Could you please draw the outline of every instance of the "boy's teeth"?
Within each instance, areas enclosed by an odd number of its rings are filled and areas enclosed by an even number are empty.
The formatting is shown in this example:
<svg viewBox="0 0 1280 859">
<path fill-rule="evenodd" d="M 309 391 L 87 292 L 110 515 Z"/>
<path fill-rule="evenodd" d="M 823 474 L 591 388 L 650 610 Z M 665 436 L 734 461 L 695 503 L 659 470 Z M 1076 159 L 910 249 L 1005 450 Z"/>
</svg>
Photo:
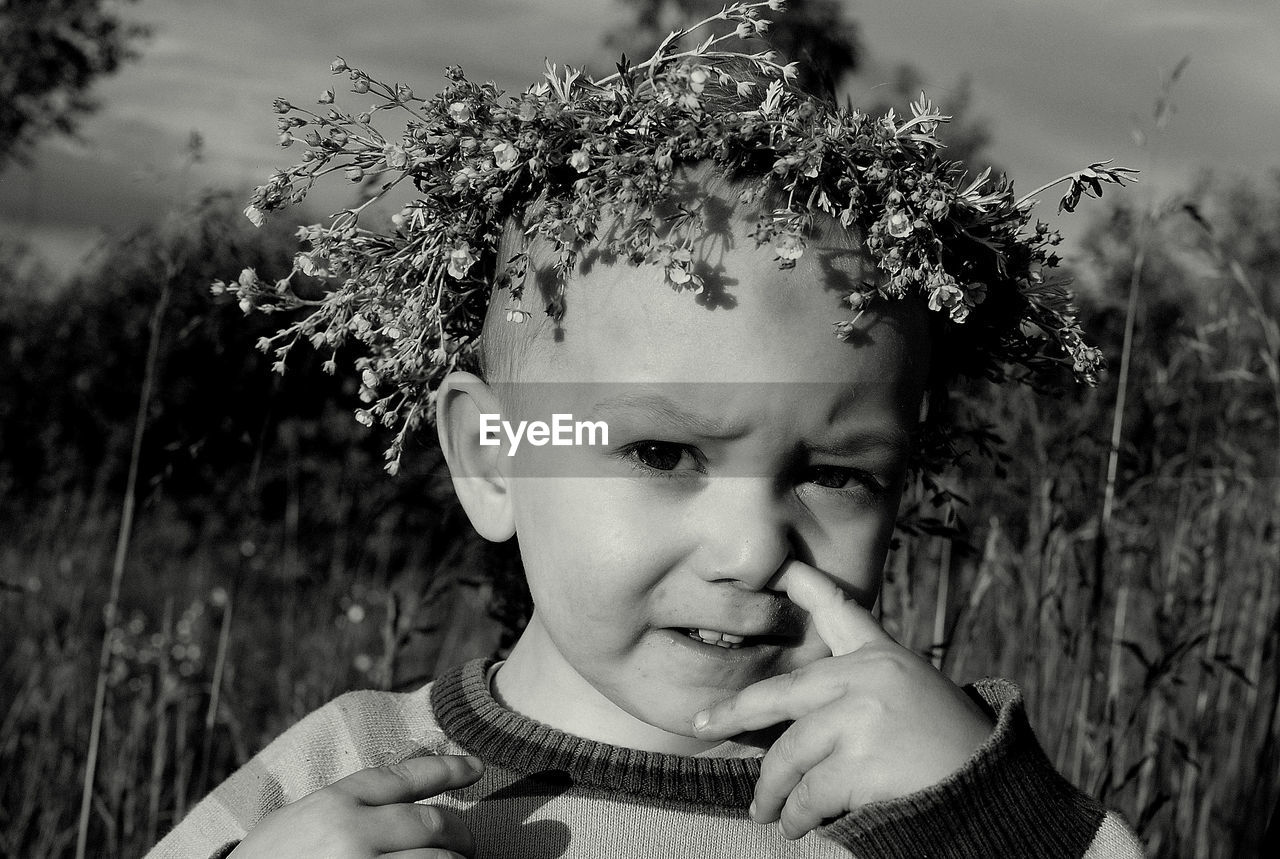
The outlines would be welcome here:
<svg viewBox="0 0 1280 859">
<path fill-rule="evenodd" d="M 706 629 L 690 629 L 689 635 L 705 643 L 727 648 L 734 648 L 742 646 L 746 638 L 743 636 Z"/>
</svg>

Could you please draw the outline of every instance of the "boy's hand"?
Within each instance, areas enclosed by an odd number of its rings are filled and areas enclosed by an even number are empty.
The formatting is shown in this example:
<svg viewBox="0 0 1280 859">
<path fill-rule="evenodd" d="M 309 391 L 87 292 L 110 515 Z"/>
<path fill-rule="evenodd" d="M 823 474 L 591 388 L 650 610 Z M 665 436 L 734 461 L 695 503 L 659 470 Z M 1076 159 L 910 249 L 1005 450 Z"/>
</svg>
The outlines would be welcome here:
<svg viewBox="0 0 1280 859">
<path fill-rule="evenodd" d="M 362 769 L 294 802 L 265 817 L 228 856 L 237 859 L 291 859 L 327 859 L 362 859 L 384 855 L 438 859 L 473 855 L 474 845 L 471 833 L 457 814 L 434 806 L 414 804 L 416 800 L 475 783 L 483 772 L 483 764 L 477 759 L 454 755 L 416 757 L 391 766 Z"/>
<path fill-rule="evenodd" d="M 793 721 L 764 757 L 750 813 L 758 824 L 779 820 L 784 837 L 799 838 L 823 822 L 869 802 L 900 797 L 937 783 L 961 767 L 991 733 L 994 724 L 961 690 L 928 663 L 893 640 L 864 608 L 848 598 L 832 579 L 814 568 L 794 560 L 778 581 L 792 601 L 810 613 L 816 631 L 833 654 L 794 671 L 757 682 L 694 718 L 698 737 L 726 738 L 786 721 Z"/>
</svg>

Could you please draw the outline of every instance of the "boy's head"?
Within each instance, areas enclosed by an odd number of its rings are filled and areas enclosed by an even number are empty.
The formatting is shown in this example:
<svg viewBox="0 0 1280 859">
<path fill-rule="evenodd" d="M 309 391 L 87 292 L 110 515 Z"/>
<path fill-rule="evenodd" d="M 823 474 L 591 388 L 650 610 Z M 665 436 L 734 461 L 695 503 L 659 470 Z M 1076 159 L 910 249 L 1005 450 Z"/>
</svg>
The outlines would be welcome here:
<svg viewBox="0 0 1280 859">
<path fill-rule="evenodd" d="M 834 222 L 822 225 L 794 269 L 778 270 L 771 249 L 754 246 L 750 221 L 730 214 L 716 244 L 699 252 L 694 267 L 719 285 L 716 305 L 689 308 L 689 296 L 663 288 L 661 272 L 615 260 L 582 265 L 565 283 L 563 313 L 557 322 L 528 320 L 488 353 L 492 384 L 466 372 L 446 377 L 438 398 L 438 428 L 459 496 L 476 528 L 490 540 L 517 537 L 536 611 L 512 658 L 536 664 L 540 683 L 556 689 L 572 713 L 543 710 L 540 715 L 560 727 L 626 744 L 663 747 L 664 734 L 690 734 L 692 714 L 753 682 L 799 667 L 824 654 L 823 644 L 776 584 L 788 564 L 797 560 L 824 570 L 868 607 L 877 596 L 929 365 L 928 312 L 922 301 L 889 302 L 859 318 L 856 336 L 841 340 L 829 334 L 850 283 L 867 276 L 865 258 L 856 241 Z M 563 414 L 608 425 L 608 444 L 481 444 L 480 414 L 498 414 L 513 427 Z M 702 642 L 698 632 L 730 635 L 718 644 Z M 718 196 L 727 213 L 735 208 L 728 197 Z"/>
<path fill-rule="evenodd" d="M 286 145 L 307 125 L 305 159 L 256 191 L 248 217 L 297 202 L 318 177 L 335 174 L 417 190 L 386 230 L 367 230 L 366 204 L 301 232 L 311 249 L 297 256 L 294 271 L 342 281 L 320 302 L 297 297 L 288 278 L 269 285 L 248 269 L 229 287 L 245 304 L 311 308 L 311 314 L 261 344 L 283 358 L 296 338 L 333 351 L 350 337 L 362 342 L 360 421 L 400 428 L 387 455 L 392 472 L 411 433 L 435 417 L 467 512 L 482 535 L 499 541 L 518 534 L 539 616 L 512 655 L 526 679 L 544 675 L 569 694 L 572 679 L 656 730 L 669 731 L 714 694 L 813 657 L 817 643 L 769 582 L 790 559 L 823 568 L 864 603 L 874 599 L 923 395 L 958 374 L 1043 384 L 1067 369 L 1088 382 L 1102 357 L 1084 343 L 1065 292 L 1045 281 L 1056 239 L 1003 179 L 991 182 L 945 160 L 935 129 L 947 119 L 922 98 L 909 117 L 873 117 L 798 93 L 771 50 L 731 50 L 729 34 L 684 50 L 672 37 L 647 61 L 595 82 L 549 64 L 544 80 L 512 100 L 450 68 L 447 90 L 425 101 L 336 60 L 331 69 L 382 102 L 369 114 L 313 113 L 277 102 Z M 610 426 L 609 444 L 567 446 L 480 445 L 480 415 L 548 423 L 557 413 Z M 910 465 L 931 471 L 946 463 L 953 431 L 930 409 L 931 441 Z M 765 31 L 758 3 L 736 4 L 692 29 L 726 20 L 747 40 Z M 1097 164 L 1073 176 L 1065 207 L 1127 172 Z M 711 633 L 754 636 L 748 648 L 695 643 L 701 624 Z M 380 110 L 409 118 L 402 135 L 383 136 L 372 120 Z"/>
</svg>

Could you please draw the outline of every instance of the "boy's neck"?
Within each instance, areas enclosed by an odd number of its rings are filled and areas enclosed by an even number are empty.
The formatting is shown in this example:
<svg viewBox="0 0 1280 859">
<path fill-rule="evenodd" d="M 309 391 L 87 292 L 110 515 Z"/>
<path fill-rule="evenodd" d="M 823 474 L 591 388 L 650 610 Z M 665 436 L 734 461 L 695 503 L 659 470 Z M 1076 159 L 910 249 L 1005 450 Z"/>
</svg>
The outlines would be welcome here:
<svg viewBox="0 0 1280 859">
<path fill-rule="evenodd" d="M 536 613 L 493 679 L 492 692 L 499 703 L 516 713 L 567 733 L 603 743 L 646 751 L 691 756 L 743 757 L 763 754 L 766 748 L 731 742 L 710 742 L 674 733 L 645 722 L 624 710 L 599 691 L 570 666 L 550 639 Z"/>
</svg>

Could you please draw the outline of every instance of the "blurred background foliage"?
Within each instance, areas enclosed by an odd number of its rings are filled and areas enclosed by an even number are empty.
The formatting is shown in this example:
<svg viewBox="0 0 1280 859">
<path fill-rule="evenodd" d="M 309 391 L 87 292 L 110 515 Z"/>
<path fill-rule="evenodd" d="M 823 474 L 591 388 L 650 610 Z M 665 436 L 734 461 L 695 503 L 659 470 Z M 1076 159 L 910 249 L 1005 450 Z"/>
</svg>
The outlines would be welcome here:
<svg viewBox="0 0 1280 859">
<path fill-rule="evenodd" d="M 251 265 L 268 277 L 288 266 L 298 224 L 280 216 L 256 231 L 241 215 L 242 194 L 212 192 L 101 248 L 64 284 L 55 284 L 37 256 L 18 242 L 0 243 L 0 628 L 0 854 L 29 857 L 73 855 L 80 827 L 77 794 L 90 744 L 99 752 L 84 826 L 91 856 L 138 856 L 208 789 L 294 720 L 350 687 L 412 688 L 463 658 L 500 651 L 514 640 L 529 609 L 515 545 L 491 546 L 475 538 L 457 506 L 433 439 L 423 438 L 394 480 L 380 468 L 385 438 L 354 423 L 355 380 L 324 375 L 314 354 L 295 353 L 288 375 L 277 376 L 253 344 L 277 322 L 210 297 L 208 284 Z M 996 673 L 1023 683 L 1042 744 L 1066 775 L 1125 814 L 1159 857 L 1241 857 L 1277 848 L 1277 645 L 1280 641 L 1280 467 L 1280 169 L 1265 177 L 1208 176 L 1154 204 L 1132 193 L 1111 203 L 1089 228 L 1073 270 L 1084 316 L 1114 368 L 1101 387 L 1046 401 L 1016 390 L 958 392 L 959 406 L 983 415 L 1006 442 L 998 458 L 975 457 L 951 485 L 967 501 L 952 512 L 920 486 L 909 501 L 922 528 L 902 532 L 890 559 L 881 612 L 886 628 L 959 681 Z M 774 38 L 817 66 L 817 84 L 836 90 L 865 54 L 856 27 L 831 0 L 796 1 Z M 716 5 L 689 0 L 639 0 L 633 24 L 610 35 L 610 46 L 641 57 L 675 24 Z M 954 153 L 980 162 L 988 130 L 952 97 Z M 900 106 L 918 94 L 920 77 L 907 65 L 881 97 Z M 1107 470 L 1122 367 L 1127 379 L 1113 478 Z M 113 603 L 111 577 L 122 522 L 130 537 Z M 105 696 L 96 733 L 90 691 L 101 680 Z M 144 432 L 135 462 L 131 454 L 141 399 Z M 21 145 L 21 133 L 4 126 L 5 146 Z M 123 513 L 131 485 L 137 514 Z"/>
</svg>

